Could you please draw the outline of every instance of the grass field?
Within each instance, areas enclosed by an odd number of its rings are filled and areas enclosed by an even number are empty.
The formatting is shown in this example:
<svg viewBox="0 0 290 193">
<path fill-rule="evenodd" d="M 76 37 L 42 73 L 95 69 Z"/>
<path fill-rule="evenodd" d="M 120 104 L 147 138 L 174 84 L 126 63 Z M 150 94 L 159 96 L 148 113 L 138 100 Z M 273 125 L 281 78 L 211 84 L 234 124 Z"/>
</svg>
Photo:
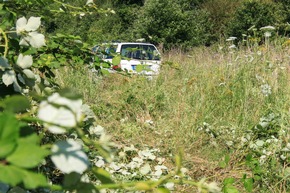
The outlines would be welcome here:
<svg viewBox="0 0 290 193">
<path fill-rule="evenodd" d="M 90 105 L 97 117 L 99 124 L 105 128 L 116 143 L 129 146 L 159 148 L 169 168 L 174 165 L 173 157 L 182 148 L 184 159 L 183 166 L 189 170 L 188 175 L 196 180 L 206 178 L 211 181 L 217 181 L 220 185 L 224 184 L 224 191 L 232 185 L 238 188 L 242 192 L 289 192 L 290 159 L 289 154 L 290 149 L 289 132 L 290 88 L 289 47 L 278 45 L 274 46 L 257 46 L 238 49 L 230 49 L 226 46 L 222 47 L 218 46 L 194 48 L 192 51 L 185 53 L 177 49 L 163 53 L 163 64 L 159 76 L 149 80 L 145 77 L 139 76 L 130 77 L 118 74 L 111 74 L 107 76 L 98 77 L 86 68 L 82 67 L 60 69 L 57 73 L 60 84 L 72 88 L 83 95 L 84 102 Z M 187 187 L 181 187 L 178 192 L 195 192 Z"/>
</svg>

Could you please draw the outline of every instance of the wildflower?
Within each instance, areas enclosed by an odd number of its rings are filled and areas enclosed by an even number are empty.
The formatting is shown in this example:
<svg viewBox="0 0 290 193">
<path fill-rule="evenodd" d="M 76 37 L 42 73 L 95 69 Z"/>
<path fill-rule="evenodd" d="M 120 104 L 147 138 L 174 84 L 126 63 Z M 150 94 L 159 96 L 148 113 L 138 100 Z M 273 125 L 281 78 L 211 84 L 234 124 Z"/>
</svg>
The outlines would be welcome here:
<svg viewBox="0 0 290 193">
<path fill-rule="evenodd" d="M 227 41 L 233 41 L 237 39 L 237 37 L 229 37 L 229 38 L 225 40 Z"/>
<path fill-rule="evenodd" d="M 271 32 L 267 31 L 264 33 L 265 38 L 266 37 L 271 37 Z"/>
<path fill-rule="evenodd" d="M 262 84 L 264 85 L 261 85 L 261 89 L 262 95 L 263 93 L 266 97 L 267 96 L 271 94 L 271 89 L 270 85 L 266 84 Z"/>
<path fill-rule="evenodd" d="M 81 108 L 84 115 L 85 115 L 84 120 L 84 121 L 88 121 L 88 120 L 96 118 L 95 117 L 95 116 L 94 112 L 90 109 L 89 105 L 85 104 L 83 104 Z"/>
<path fill-rule="evenodd" d="M 93 0 L 87 0 L 86 5 L 90 6 L 94 3 Z"/>
<path fill-rule="evenodd" d="M 95 166 L 100 167 L 104 167 L 105 166 L 105 162 L 103 158 L 99 159 L 99 160 L 95 162 Z"/>
<path fill-rule="evenodd" d="M 232 45 L 228 47 L 231 49 L 235 49 L 236 47 L 236 45 L 232 44 Z"/>
<path fill-rule="evenodd" d="M 47 101 L 42 101 L 39 106 L 38 114 L 38 118 L 44 121 L 44 126 L 48 128 L 49 131 L 55 134 L 60 134 L 65 133 L 66 130 L 62 127 L 76 127 L 79 122 L 81 121 L 82 115 L 81 108 L 82 104 L 82 100 L 78 99 L 74 100 L 63 97 L 58 93 L 54 93 L 54 94 L 48 97 Z"/>
<path fill-rule="evenodd" d="M 102 126 L 98 125 L 99 126 L 90 126 L 89 131 L 90 134 L 92 135 L 101 136 L 104 132 L 104 128 Z"/>
<path fill-rule="evenodd" d="M 261 27 L 260 30 L 268 31 L 272 31 L 275 30 L 275 27 L 271 26 L 263 26 L 265 27 Z"/>
<path fill-rule="evenodd" d="M 19 54 L 16 64 L 23 69 L 29 68 L 31 67 L 33 62 L 32 57 L 31 55 L 27 55 Z"/>
<path fill-rule="evenodd" d="M 148 150 L 143 150 L 145 151 L 140 151 L 138 154 L 139 156 L 145 159 L 153 160 L 157 159 L 155 158 L 157 157 Z"/>
<path fill-rule="evenodd" d="M 222 189 L 219 187 L 218 188 L 218 184 L 215 182 L 210 182 L 212 183 L 207 184 L 207 188 L 210 193 L 220 193 Z"/>
<path fill-rule="evenodd" d="M 174 185 L 176 185 L 172 182 L 167 182 L 169 183 L 164 184 L 165 188 L 167 188 L 169 190 L 173 191 L 174 189 Z"/>
<path fill-rule="evenodd" d="M 248 30 L 249 31 L 253 30 L 254 31 L 258 30 L 254 27 L 256 26 L 255 25 L 251 26 Z"/>
<path fill-rule="evenodd" d="M 30 17 L 28 21 L 27 20 L 25 17 L 22 17 L 18 19 L 16 23 L 16 31 L 18 35 L 20 35 L 26 32 L 36 31 L 39 27 L 41 23 L 40 18 L 41 17 Z"/>
<path fill-rule="evenodd" d="M 226 142 L 227 146 L 232 146 L 233 145 L 233 141 L 228 141 Z"/>
<path fill-rule="evenodd" d="M 67 173 L 76 172 L 81 174 L 88 168 L 89 164 L 88 159 L 85 153 L 81 150 L 82 146 L 77 142 L 71 139 L 67 139 L 69 140 L 63 141 L 57 142 L 57 143 L 53 145 L 52 150 L 53 154 L 51 157 L 51 159 L 58 169 L 64 173 Z"/>
<path fill-rule="evenodd" d="M 151 168 L 149 164 L 148 163 L 146 164 L 142 167 L 139 169 L 141 170 L 139 170 L 142 175 L 146 175 L 150 173 L 151 172 Z"/>
<path fill-rule="evenodd" d="M 285 155 L 280 155 L 280 157 L 283 161 L 284 160 L 287 158 Z"/>
<path fill-rule="evenodd" d="M 21 88 L 19 84 L 18 83 L 15 72 L 12 70 L 8 70 L 7 72 L 6 70 L 2 76 L 2 80 L 5 85 L 8 86 L 12 84 L 13 84 L 14 90 L 17 92 L 21 92 Z"/>
<path fill-rule="evenodd" d="M 36 79 L 36 77 L 34 73 L 30 70 L 28 69 L 24 69 L 23 72 L 26 78 L 31 79 Z M 19 73 L 18 75 L 20 75 Z"/>
<path fill-rule="evenodd" d="M 31 45 L 32 47 L 39 48 L 45 45 L 45 40 L 44 35 L 41 34 L 37 32 L 37 30 L 40 26 L 41 22 L 40 21 L 40 17 L 30 17 L 28 21 L 27 20 L 25 17 L 22 17 L 18 19 L 16 23 L 16 33 L 21 36 L 21 38 L 19 43 L 20 45 L 24 45 L 26 46 Z"/>
</svg>

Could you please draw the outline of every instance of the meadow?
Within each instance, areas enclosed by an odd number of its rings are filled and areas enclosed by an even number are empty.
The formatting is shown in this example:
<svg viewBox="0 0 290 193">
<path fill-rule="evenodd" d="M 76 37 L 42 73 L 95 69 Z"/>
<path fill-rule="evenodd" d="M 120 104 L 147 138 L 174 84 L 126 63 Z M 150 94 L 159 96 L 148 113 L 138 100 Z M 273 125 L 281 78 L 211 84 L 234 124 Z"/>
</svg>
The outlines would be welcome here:
<svg viewBox="0 0 290 193">
<path fill-rule="evenodd" d="M 112 137 L 112 141 L 123 146 L 133 146 L 140 149 L 158 149 L 160 154 L 165 158 L 164 164 L 169 168 L 174 166 L 174 156 L 182 149 L 183 165 L 187 170 L 187 175 L 196 180 L 205 179 L 218 182 L 225 192 L 235 192 L 235 187 L 241 192 L 288 192 L 290 171 L 289 164 L 289 153 L 290 149 L 289 132 L 290 89 L 289 48 L 287 41 L 276 40 L 270 44 L 232 47 L 227 42 L 208 47 L 198 47 L 186 52 L 177 49 L 173 49 L 162 54 L 163 63 L 159 75 L 151 79 L 141 76 L 129 76 L 121 74 L 111 74 L 104 76 L 98 76 L 87 67 L 79 66 L 74 69 L 64 68 L 56 70 L 57 79 L 61 86 L 73 88 L 77 92 L 83 95 L 83 100 L 90 105 L 96 115 L 98 122 Z M 187 186 L 178 187 L 178 192 L 195 192 Z"/>
</svg>

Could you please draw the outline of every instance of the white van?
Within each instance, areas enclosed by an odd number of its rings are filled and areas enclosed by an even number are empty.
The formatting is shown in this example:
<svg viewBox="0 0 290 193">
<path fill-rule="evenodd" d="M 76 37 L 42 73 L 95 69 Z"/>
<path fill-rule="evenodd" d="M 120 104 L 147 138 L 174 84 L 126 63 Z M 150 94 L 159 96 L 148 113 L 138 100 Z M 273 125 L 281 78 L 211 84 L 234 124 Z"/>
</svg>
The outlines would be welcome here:
<svg viewBox="0 0 290 193">
<path fill-rule="evenodd" d="M 161 63 L 161 57 L 160 53 L 156 47 L 152 44 L 148 43 L 130 42 L 123 42 L 119 43 L 106 43 L 98 45 L 93 48 L 93 52 L 102 60 L 111 63 L 111 71 L 117 70 L 121 70 L 126 71 L 130 73 L 134 73 L 146 75 L 158 75 Z M 119 64 L 113 64 L 113 57 L 120 57 Z"/>
</svg>

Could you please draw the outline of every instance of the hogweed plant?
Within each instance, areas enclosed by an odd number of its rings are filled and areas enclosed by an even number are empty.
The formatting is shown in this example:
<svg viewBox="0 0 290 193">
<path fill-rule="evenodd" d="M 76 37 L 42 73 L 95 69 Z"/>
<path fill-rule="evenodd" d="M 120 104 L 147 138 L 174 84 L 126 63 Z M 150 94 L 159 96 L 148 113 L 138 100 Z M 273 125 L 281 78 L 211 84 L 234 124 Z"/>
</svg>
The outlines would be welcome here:
<svg viewBox="0 0 290 193">
<path fill-rule="evenodd" d="M 175 189 L 175 184 L 185 184 L 193 186 L 203 192 L 220 192 L 221 190 L 214 182 L 208 183 L 204 180 L 196 182 L 186 176 L 186 169 L 182 167 L 182 155 L 177 155 L 175 160 L 176 168 L 171 170 L 164 165 L 165 159 L 157 156 L 159 149 L 153 149 L 137 150 L 134 146 L 118 148 L 111 140 L 102 127 L 97 124 L 94 114 L 88 105 L 83 104 L 81 97 L 67 90 L 60 89 L 51 75 L 52 64 L 51 53 L 47 50 L 52 50 L 56 47 L 38 30 L 41 25 L 41 17 L 32 17 L 28 18 L 22 17 L 17 19 L 16 26 L 12 28 L 7 24 L 1 25 L 0 32 L 2 52 L 0 59 L 0 87 L 6 93 L 1 93 L 3 98 L 0 102 L 0 188 L 2 193 L 29 190 L 33 192 L 86 192 L 90 193 L 97 192 L 152 192 L 165 193 Z M 73 53 L 66 51 L 64 56 L 58 55 L 57 61 L 65 62 L 64 58 L 74 58 Z M 1 12 L 10 12 L 4 5 L 0 3 Z M 86 6 L 94 6 L 93 1 L 87 1 Z M 83 43 L 72 38 L 76 46 Z M 62 176 L 59 180 L 55 179 L 55 172 Z M 67 40 L 65 35 L 58 35 L 57 37 Z M 53 68 L 58 68 L 54 61 Z M 51 62 L 47 63 L 49 57 Z M 114 149 L 118 150 L 116 155 Z"/>
</svg>

